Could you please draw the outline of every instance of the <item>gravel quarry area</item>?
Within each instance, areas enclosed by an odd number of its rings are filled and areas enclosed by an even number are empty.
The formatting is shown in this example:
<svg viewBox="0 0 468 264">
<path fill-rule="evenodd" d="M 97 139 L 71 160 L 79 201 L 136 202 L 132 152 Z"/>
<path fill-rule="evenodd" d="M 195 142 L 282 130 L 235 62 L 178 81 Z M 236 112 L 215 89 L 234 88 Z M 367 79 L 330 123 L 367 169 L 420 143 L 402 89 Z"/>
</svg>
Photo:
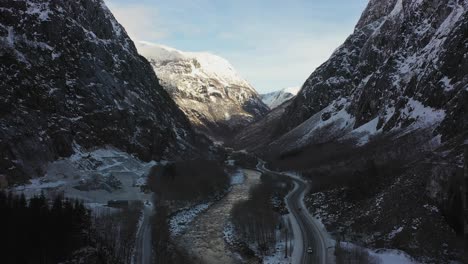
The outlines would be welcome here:
<svg viewBox="0 0 468 264">
<path fill-rule="evenodd" d="M 62 159 L 49 164 L 46 174 L 43 177 L 31 180 L 29 184 L 18 186 L 13 189 L 17 193 L 23 193 L 28 197 L 39 195 L 42 191 L 47 196 L 54 197 L 54 195 L 62 193 L 67 197 L 81 200 L 90 208 L 94 210 L 103 209 L 109 200 L 136 200 L 145 201 L 151 199 L 151 195 L 141 192 L 140 186 L 145 184 L 147 175 L 151 167 L 157 164 L 156 162 L 145 163 L 133 156 L 118 150 L 111 148 L 106 148 L 98 149 L 90 152 L 82 151 L 78 147 L 75 154 L 68 158 Z"/>
<path fill-rule="evenodd" d="M 234 263 L 241 263 L 241 257 L 231 252 L 225 242 L 223 233 L 225 225 L 229 220 L 232 207 L 237 202 L 247 199 L 249 195 L 249 189 L 260 182 L 261 173 L 253 170 L 243 170 L 246 179 L 241 183 L 233 185 L 231 191 L 222 199 L 214 204 L 194 220 L 188 228 L 186 232 L 175 238 L 175 240 L 179 247 L 189 253 L 196 263 L 216 264 L 221 263 L 227 264 Z"/>
</svg>

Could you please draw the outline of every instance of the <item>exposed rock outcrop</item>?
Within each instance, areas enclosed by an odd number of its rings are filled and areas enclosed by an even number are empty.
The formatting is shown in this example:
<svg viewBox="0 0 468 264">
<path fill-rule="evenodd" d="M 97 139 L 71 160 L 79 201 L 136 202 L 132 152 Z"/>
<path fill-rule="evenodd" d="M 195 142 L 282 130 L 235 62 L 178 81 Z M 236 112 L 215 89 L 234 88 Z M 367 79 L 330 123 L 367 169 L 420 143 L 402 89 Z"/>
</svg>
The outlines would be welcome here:
<svg viewBox="0 0 468 264">
<path fill-rule="evenodd" d="M 134 45 L 123 28 L 115 19 L 102 0 L 61 1 L 51 0 L 21 0 L 17 1 L 1 1 L 0 9 L 0 172 L 15 180 L 41 175 L 47 163 L 61 157 L 68 156 L 74 152 L 74 147 L 92 148 L 105 145 L 111 145 L 138 156 L 144 160 L 159 159 L 163 157 L 180 157 L 182 153 L 193 154 L 197 138 L 187 119 L 160 85 L 148 61 L 139 55 Z"/>
</svg>

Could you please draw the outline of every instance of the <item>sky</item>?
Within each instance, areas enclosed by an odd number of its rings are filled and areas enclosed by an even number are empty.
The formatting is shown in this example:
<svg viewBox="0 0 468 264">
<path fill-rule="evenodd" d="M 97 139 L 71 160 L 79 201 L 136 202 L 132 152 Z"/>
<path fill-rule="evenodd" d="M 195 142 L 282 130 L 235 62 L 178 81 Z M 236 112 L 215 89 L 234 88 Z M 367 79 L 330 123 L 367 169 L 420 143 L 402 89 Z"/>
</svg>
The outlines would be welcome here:
<svg viewBox="0 0 468 264">
<path fill-rule="evenodd" d="M 104 0 L 114 15 L 134 41 L 147 41 L 172 47 L 184 51 L 206 51 L 226 58 L 243 77 L 261 94 L 289 87 L 301 86 L 314 70 L 329 58 L 333 51 L 342 44 L 353 31 L 355 25 L 369 0 Z"/>
</svg>

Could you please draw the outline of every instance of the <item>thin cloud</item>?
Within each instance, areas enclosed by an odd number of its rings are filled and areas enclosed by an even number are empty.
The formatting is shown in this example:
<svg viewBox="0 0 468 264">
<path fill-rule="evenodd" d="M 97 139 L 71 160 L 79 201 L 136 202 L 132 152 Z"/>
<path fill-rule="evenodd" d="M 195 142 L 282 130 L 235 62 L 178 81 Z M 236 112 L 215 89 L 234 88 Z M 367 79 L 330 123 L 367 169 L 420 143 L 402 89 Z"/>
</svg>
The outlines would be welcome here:
<svg viewBox="0 0 468 264">
<path fill-rule="evenodd" d="M 326 61 L 335 49 L 344 42 L 347 36 L 352 33 L 353 27 L 350 21 L 343 23 L 314 16 L 292 16 L 302 4 L 298 3 L 290 13 L 284 12 L 283 16 L 273 13 L 264 12 L 261 5 L 254 7 L 231 2 L 222 2 L 224 11 L 229 10 L 228 14 L 220 12 L 220 2 L 205 0 L 178 0 L 155 2 L 142 0 L 138 3 L 122 0 L 106 0 L 107 4 L 118 20 L 126 29 L 132 39 L 136 42 L 144 40 L 170 46 L 185 51 L 204 51 L 208 50 L 229 60 L 239 73 L 260 92 L 264 93 L 292 86 L 300 86 L 316 68 Z"/>
</svg>

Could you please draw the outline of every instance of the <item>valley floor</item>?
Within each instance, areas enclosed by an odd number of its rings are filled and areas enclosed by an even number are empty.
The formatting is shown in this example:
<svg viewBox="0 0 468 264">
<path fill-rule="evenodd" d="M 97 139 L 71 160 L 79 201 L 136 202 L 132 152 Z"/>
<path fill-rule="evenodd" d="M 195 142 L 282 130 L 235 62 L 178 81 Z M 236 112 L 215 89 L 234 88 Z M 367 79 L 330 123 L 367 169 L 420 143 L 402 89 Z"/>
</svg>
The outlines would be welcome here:
<svg viewBox="0 0 468 264">
<path fill-rule="evenodd" d="M 409 185 L 415 190 L 423 188 L 423 184 L 408 183 L 400 179 L 387 190 L 369 199 L 353 204 L 343 198 L 342 190 L 333 190 L 306 195 L 305 202 L 314 216 L 319 216 L 323 221 L 328 231 L 335 234 L 335 239 L 342 239 L 343 248 L 353 250 L 358 245 L 370 248 L 376 248 L 376 244 L 381 244 L 380 248 L 400 248 L 413 255 L 431 256 L 436 248 L 449 253 L 437 253 L 449 261 L 452 257 L 448 248 L 451 244 L 435 244 L 429 247 L 417 244 L 412 238 L 424 236 L 427 241 L 437 241 L 442 237 L 451 237 L 450 230 L 440 228 L 444 222 L 436 208 L 428 204 L 421 207 L 417 213 L 414 209 L 416 205 L 410 205 L 408 201 L 416 202 L 421 199 L 417 194 L 421 192 L 406 193 L 406 199 L 394 199 L 406 190 L 405 186 Z M 149 170 L 156 163 L 143 163 L 128 154 L 112 149 L 103 149 L 90 152 L 78 153 L 67 159 L 60 160 L 50 165 L 47 175 L 43 178 L 31 180 L 32 184 L 16 187 L 15 191 L 30 197 L 44 192 L 48 195 L 64 192 L 68 197 L 79 198 L 98 215 L 104 211 L 115 210 L 104 206 L 110 200 L 139 200 L 145 204 L 136 239 L 134 263 L 149 263 L 151 258 L 151 245 L 149 216 L 152 214 L 151 195 L 141 192 L 140 185 L 144 183 Z M 186 252 L 194 263 L 204 263 L 208 264 L 223 263 L 229 264 L 248 263 L 241 255 L 235 252 L 228 242 L 232 235 L 229 228 L 232 208 L 237 203 L 248 199 L 250 189 L 260 183 L 261 172 L 245 169 L 231 177 L 230 191 L 218 201 L 204 205 L 199 211 L 191 212 L 190 221 L 183 217 L 173 225 L 181 230 L 177 232 L 173 231 L 173 238 L 180 250 Z M 397 250 L 373 250 L 362 248 L 383 263 L 416 263 L 409 255 Z M 296 198 L 288 203 L 288 209 L 293 214 L 286 215 L 291 223 L 302 217 L 307 209 L 301 201 L 304 197 L 296 193 Z M 293 254 L 302 259 L 310 257 L 305 252 L 309 246 L 305 243 L 295 242 Z M 308 240 L 314 248 L 316 235 L 304 234 L 302 226 L 295 240 Z M 319 226 L 327 236 L 327 241 L 322 248 L 333 248 L 333 241 L 329 239 L 324 226 Z M 406 211 L 404 219 L 394 218 Z M 329 260 L 334 258 L 331 250 L 327 254 Z M 316 225 L 320 225 L 320 220 L 310 219 Z M 406 178 L 414 181 L 419 178 L 413 176 Z M 263 261 L 269 263 L 268 259 L 280 259 L 272 256 Z M 284 254 L 280 250 L 276 250 L 279 257 Z M 260 166 L 261 171 L 273 173 Z M 302 179 L 302 190 L 306 189 L 305 183 Z M 427 232 L 429 225 L 433 228 L 432 232 Z M 293 174 L 276 173 L 293 177 Z M 345 236 L 349 232 L 356 236 Z M 316 247 L 314 251 L 324 250 Z M 379 229 L 379 233 L 371 232 Z M 298 233 L 298 227 L 293 233 Z M 432 259 L 437 259 L 435 254 Z"/>
<path fill-rule="evenodd" d="M 243 183 L 233 185 L 232 190 L 226 196 L 216 203 L 195 219 L 185 233 L 175 238 L 177 243 L 183 250 L 187 251 L 193 259 L 195 263 L 203 263 L 210 264 L 223 263 L 227 264 L 234 263 L 241 263 L 240 256 L 231 253 L 225 241 L 224 235 L 225 225 L 229 222 L 231 210 L 234 204 L 248 198 L 250 188 L 259 183 L 260 179 L 261 173 L 251 170 L 244 170 L 245 179 Z"/>
</svg>

